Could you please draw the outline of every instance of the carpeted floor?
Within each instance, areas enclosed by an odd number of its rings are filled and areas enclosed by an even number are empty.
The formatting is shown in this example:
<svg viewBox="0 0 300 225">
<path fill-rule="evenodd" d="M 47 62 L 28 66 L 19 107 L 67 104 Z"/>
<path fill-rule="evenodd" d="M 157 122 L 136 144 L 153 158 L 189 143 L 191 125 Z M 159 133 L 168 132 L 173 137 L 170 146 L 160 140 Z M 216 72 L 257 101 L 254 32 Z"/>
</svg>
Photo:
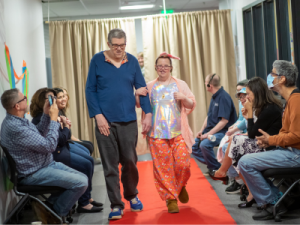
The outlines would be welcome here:
<svg viewBox="0 0 300 225">
<path fill-rule="evenodd" d="M 210 177 L 206 177 L 201 179 L 208 181 L 211 186 L 209 190 L 214 191 L 233 219 L 237 224 L 276 224 L 273 220 L 267 221 L 253 221 L 252 216 L 256 211 L 256 206 L 246 209 L 240 209 L 236 206 L 241 202 L 239 195 L 229 195 L 225 193 L 226 186 L 218 181 L 213 181 Z M 110 211 L 110 203 L 107 195 L 106 190 L 102 167 L 101 165 L 95 165 L 95 172 L 93 180 L 93 190 L 92 195 L 96 200 L 104 203 L 104 211 L 100 213 L 94 214 L 75 214 L 73 224 L 108 224 L 109 222 L 107 218 Z M 300 224 L 300 210 L 295 210 L 288 213 L 286 217 L 283 218 L 283 222 L 277 224 Z M 190 198 L 197 199 L 198 203 L 204 205 L 203 196 L 207 194 L 201 190 L 201 185 L 198 187 L 193 185 L 197 191 L 196 195 L 199 196 L 195 198 L 190 192 Z M 150 153 L 145 155 L 139 156 L 139 161 L 142 162 L 147 161 L 152 159 Z M 203 173 L 207 171 L 206 167 L 207 166 L 197 161 L 198 168 L 198 172 L 202 171 Z M 216 218 L 220 217 L 219 211 L 215 209 L 211 209 L 211 215 Z M 153 182 L 153 178 L 152 171 L 148 170 L 152 173 L 145 178 L 154 186 Z M 181 206 L 181 212 L 175 216 L 185 213 L 185 206 Z M 198 217 L 192 217 L 196 223 L 201 224 L 201 220 L 198 220 Z M 197 206 L 194 210 L 200 213 L 200 218 L 203 213 Z M 139 195 L 141 199 L 144 202 L 141 195 L 144 191 L 140 189 L 140 194 Z M 158 194 L 154 192 L 153 197 L 158 198 Z M 121 220 L 118 222 L 125 224 L 126 221 Z M 187 187 L 189 191 L 190 186 L 191 179 Z M 125 205 L 128 210 L 129 207 L 129 203 Z M 162 210 L 166 210 L 162 204 Z M 154 222 L 150 222 L 148 223 L 154 224 Z M 140 214 L 136 213 L 137 217 Z M 150 206 L 145 206 L 146 207 L 152 207 Z M 201 205 L 201 210 L 203 207 Z M 128 213 L 124 215 L 129 215 Z M 214 224 L 216 222 L 211 222 Z"/>
<path fill-rule="evenodd" d="M 191 196 L 190 201 L 186 204 L 179 203 L 180 213 L 175 214 L 171 214 L 167 212 L 166 204 L 159 196 L 153 181 L 153 166 L 152 161 L 142 162 L 138 162 L 138 169 L 140 178 L 138 187 L 139 193 L 139 197 L 144 205 L 144 210 L 140 212 L 130 212 L 130 203 L 124 200 L 125 206 L 124 215 L 122 220 L 110 221 L 110 224 L 235 224 L 235 222 L 230 215 L 207 180 L 199 169 L 193 158 L 191 161 L 191 176 L 187 186 L 188 193 Z M 215 213 L 216 210 L 218 214 Z"/>
</svg>

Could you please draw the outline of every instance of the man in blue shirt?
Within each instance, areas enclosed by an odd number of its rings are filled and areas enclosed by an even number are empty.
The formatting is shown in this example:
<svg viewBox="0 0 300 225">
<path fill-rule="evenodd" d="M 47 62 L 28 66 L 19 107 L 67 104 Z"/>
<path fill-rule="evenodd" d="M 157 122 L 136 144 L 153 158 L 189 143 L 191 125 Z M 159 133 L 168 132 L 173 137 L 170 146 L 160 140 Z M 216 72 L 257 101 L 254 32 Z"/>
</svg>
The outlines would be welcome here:
<svg viewBox="0 0 300 225">
<path fill-rule="evenodd" d="M 87 188 L 88 182 L 86 175 L 82 173 L 70 168 L 64 164 L 53 161 L 52 153 L 56 150 L 58 142 L 58 132 L 60 125 L 57 121 L 59 111 L 55 99 L 51 108 L 47 99 L 44 106 L 44 113 L 39 124 L 36 126 L 23 117 L 28 112 L 27 97 L 22 94 L 18 89 L 12 89 L 4 92 L 1 98 L 1 102 L 7 113 L 5 118 L 1 126 L 1 145 L 6 148 L 16 163 L 16 167 L 18 172 L 19 183 L 23 185 L 56 186 L 67 189 L 60 194 L 52 195 L 47 201 L 52 204 L 55 211 L 59 216 L 65 217 L 72 207 Z M 62 219 L 65 223 L 65 218 Z"/>
<path fill-rule="evenodd" d="M 120 29 L 112 29 L 108 35 L 108 45 L 110 50 L 101 52 L 94 55 L 91 61 L 86 86 L 86 99 L 90 117 L 96 119 L 96 136 L 103 165 L 104 172 L 108 194 L 111 204 L 111 212 L 108 219 L 121 219 L 123 214 L 124 204 L 121 199 L 119 177 L 119 162 L 122 166 L 122 172 L 121 179 L 124 189 L 124 198 L 130 202 L 132 211 L 140 211 L 144 208 L 137 196 L 138 172 L 136 165 L 137 161 L 136 146 L 138 134 L 135 107 L 135 96 L 132 88 L 138 89 L 146 86 L 138 61 L 135 57 L 130 54 L 125 52 L 126 42 L 126 35 L 124 31 Z M 142 125 L 143 129 L 142 133 L 146 134 L 149 130 L 151 126 L 151 107 L 148 94 L 147 96 L 140 96 L 141 106 L 146 115 Z"/>
<path fill-rule="evenodd" d="M 237 116 L 234 104 L 230 96 L 220 85 L 220 77 L 215 74 L 211 74 L 206 77 L 205 82 L 206 90 L 213 94 L 211 100 L 208 113 L 206 118 L 201 129 L 198 133 L 197 136 L 201 141 L 200 145 L 198 149 L 193 149 L 192 153 L 196 159 L 203 163 L 207 165 L 208 171 L 205 175 L 208 175 L 208 173 L 218 169 L 221 165 L 217 160 L 214 153 L 213 148 L 218 145 L 230 126 L 234 124 L 237 119 Z M 216 139 L 210 137 L 212 137 L 212 134 Z"/>
</svg>

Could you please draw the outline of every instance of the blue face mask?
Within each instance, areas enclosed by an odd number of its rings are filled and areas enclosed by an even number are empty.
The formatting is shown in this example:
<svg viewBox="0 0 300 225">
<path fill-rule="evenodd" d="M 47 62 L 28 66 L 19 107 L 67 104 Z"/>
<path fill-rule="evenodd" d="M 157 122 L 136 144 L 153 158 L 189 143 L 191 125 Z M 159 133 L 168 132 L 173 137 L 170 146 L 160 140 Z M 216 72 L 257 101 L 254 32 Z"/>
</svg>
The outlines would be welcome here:
<svg viewBox="0 0 300 225">
<path fill-rule="evenodd" d="M 275 78 L 270 74 L 267 76 L 267 84 L 269 89 L 270 89 L 274 87 L 273 82 Z"/>
</svg>

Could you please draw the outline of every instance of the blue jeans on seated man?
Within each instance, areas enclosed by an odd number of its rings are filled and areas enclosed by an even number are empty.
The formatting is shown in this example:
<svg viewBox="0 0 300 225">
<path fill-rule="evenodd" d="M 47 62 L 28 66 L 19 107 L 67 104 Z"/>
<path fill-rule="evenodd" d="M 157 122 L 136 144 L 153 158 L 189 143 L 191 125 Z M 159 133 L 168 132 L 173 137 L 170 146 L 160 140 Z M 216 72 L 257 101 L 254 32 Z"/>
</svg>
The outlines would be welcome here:
<svg viewBox="0 0 300 225">
<path fill-rule="evenodd" d="M 273 184 L 268 178 L 267 180 L 263 177 L 261 172 L 267 169 L 280 168 L 287 168 L 300 167 L 300 150 L 298 149 L 292 148 L 292 150 L 286 148 L 278 147 L 276 149 L 264 152 L 249 154 L 243 156 L 239 161 L 238 166 L 241 173 L 245 179 L 250 190 L 253 196 L 256 201 L 258 206 L 269 204 L 275 204 L 281 195 L 279 189 L 273 185 Z"/>
<path fill-rule="evenodd" d="M 213 135 L 216 137 L 216 141 L 213 142 L 208 139 L 205 139 L 201 141 L 200 146 L 198 146 L 194 145 L 192 148 L 192 153 L 196 159 L 205 164 L 206 164 L 208 169 L 211 170 L 218 170 L 221 165 L 217 160 L 213 149 L 214 147 L 219 145 L 221 140 L 224 136 L 224 133 L 217 133 Z M 195 139 L 196 143 L 198 138 Z"/>
<path fill-rule="evenodd" d="M 61 163 L 53 161 L 47 166 L 39 170 L 33 174 L 21 180 L 21 184 L 24 185 L 50 186 L 55 186 L 65 188 L 66 190 L 59 194 L 51 195 L 48 201 L 52 204 L 55 211 L 59 216 L 66 216 L 70 210 L 79 198 L 86 190 L 88 186 L 88 180 L 87 176 Z"/>
<path fill-rule="evenodd" d="M 230 180 L 232 180 L 236 177 L 240 176 L 239 175 L 232 165 L 231 165 L 227 172 L 227 176 L 228 176 Z M 224 159 L 226 152 L 226 150 L 229 144 L 229 142 L 226 143 L 222 146 L 223 158 Z"/>
</svg>

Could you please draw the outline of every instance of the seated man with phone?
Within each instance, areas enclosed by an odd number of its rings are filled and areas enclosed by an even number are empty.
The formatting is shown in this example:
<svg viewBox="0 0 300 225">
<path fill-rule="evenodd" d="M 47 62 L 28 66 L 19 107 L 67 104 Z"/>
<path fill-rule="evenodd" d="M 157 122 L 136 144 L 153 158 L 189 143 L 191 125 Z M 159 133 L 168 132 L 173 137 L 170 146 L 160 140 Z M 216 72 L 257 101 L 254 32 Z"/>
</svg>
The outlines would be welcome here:
<svg viewBox="0 0 300 225">
<path fill-rule="evenodd" d="M 55 211 L 65 221 L 65 217 L 75 203 L 88 187 L 88 181 L 86 175 L 79 172 L 53 160 L 52 152 L 56 149 L 58 142 L 58 130 L 60 125 L 57 121 L 58 117 L 58 110 L 56 100 L 52 98 L 46 99 L 43 110 L 43 115 L 40 123 L 36 126 L 23 117 L 28 112 L 27 97 L 22 94 L 17 88 L 6 90 L 1 97 L 1 102 L 7 113 L 1 127 L 1 143 L 9 152 L 16 163 L 16 167 L 18 171 L 20 184 L 27 185 L 52 186 L 58 186 L 66 189 L 62 193 L 51 196 L 48 201 L 52 204 Z M 51 107 L 49 99 L 52 103 Z"/>
</svg>

